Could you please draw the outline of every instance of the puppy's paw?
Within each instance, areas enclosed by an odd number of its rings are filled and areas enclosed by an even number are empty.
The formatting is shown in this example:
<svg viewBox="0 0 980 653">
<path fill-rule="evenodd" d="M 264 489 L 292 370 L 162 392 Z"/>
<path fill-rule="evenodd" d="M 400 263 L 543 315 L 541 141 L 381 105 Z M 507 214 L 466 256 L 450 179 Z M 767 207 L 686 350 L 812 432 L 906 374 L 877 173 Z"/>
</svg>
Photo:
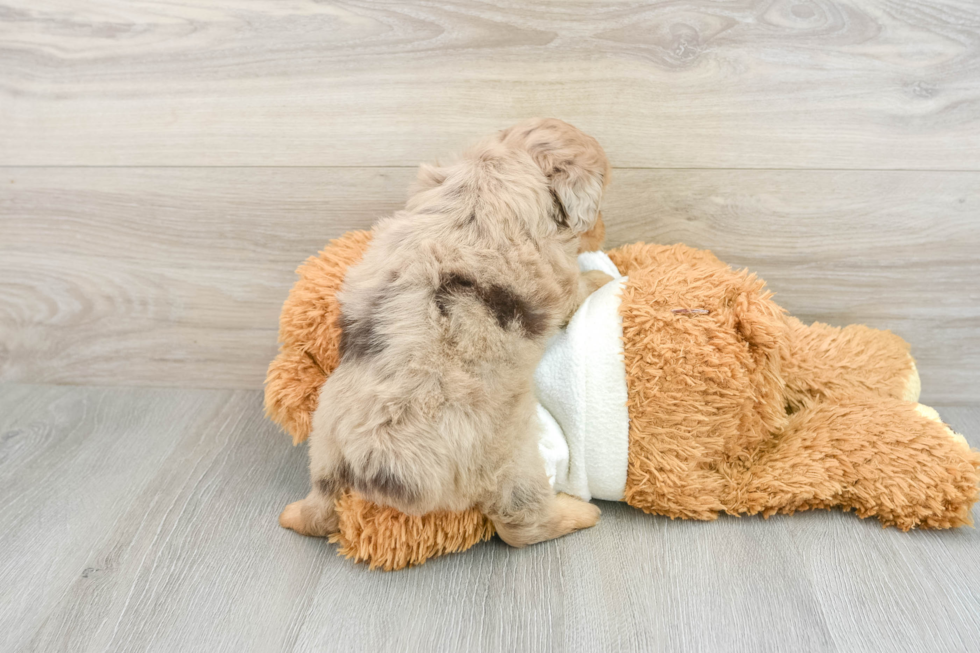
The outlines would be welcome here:
<svg viewBox="0 0 980 653">
<path fill-rule="evenodd" d="M 601 514 L 601 510 L 595 505 L 572 496 L 564 494 L 560 494 L 556 496 L 563 516 L 563 520 L 569 532 L 592 527 L 596 525 Z"/>
<path fill-rule="evenodd" d="M 303 525 L 302 510 L 303 500 L 290 503 L 282 512 L 279 517 L 279 523 L 281 527 L 305 534 L 302 529 Z"/>
<path fill-rule="evenodd" d="M 280 515 L 279 522 L 281 526 L 303 535 L 315 537 L 326 537 L 339 529 L 339 518 L 332 503 L 327 501 L 312 500 L 308 498 L 288 505 Z"/>
<path fill-rule="evenodd" d="M 585 286 L 587 295 L 602 287 L 614 279 L 613 277 L 599 270 L 592 270 L 581 273 L 582 282 Z"/>
</svg>

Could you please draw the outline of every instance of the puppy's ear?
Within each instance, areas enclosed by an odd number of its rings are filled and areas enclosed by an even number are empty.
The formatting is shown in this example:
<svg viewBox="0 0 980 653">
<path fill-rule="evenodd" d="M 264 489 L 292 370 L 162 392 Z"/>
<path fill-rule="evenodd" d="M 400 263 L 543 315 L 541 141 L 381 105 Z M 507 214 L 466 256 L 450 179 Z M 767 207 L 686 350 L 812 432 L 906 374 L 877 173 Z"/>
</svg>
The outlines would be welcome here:
<svg viewBox="0 0 980 653">
<path fill-rule="evenodd" d="M 546 173 L 556 205 L 555 219 L 560 225 L 568 227 L 575 233 L 583 233 L 589 231 L 595 225 L 598 218 L 601 198 L 603 193 L 603 181 L 601 172 L 580 166 L 572 160 L 557 163 L 550 171 Z"/>
<path fill-rule="evenodd" d="M 557 119 L 531 119 L 520 123 L 500 134 L 504 142 L 526 149 L 547 178 L 552 195 L 555 200 L 554 218 L 559 225 L 570 229 L 578 235 L 592 228 L 598 216 L 600 202 L 604 188 L 604 176 L 608 173 L 609 165 L 605 154 L 597 141 L 569 124 Z"/>
</svg>

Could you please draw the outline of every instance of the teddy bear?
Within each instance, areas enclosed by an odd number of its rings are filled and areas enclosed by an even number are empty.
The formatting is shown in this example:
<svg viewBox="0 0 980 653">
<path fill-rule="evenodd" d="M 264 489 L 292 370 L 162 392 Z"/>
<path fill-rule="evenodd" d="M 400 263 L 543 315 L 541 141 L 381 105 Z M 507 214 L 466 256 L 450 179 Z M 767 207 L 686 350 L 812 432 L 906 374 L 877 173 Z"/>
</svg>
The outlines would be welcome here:
<svg viewBox="0 0 980 653">
<path fill-rule="evenodd" d="M 535 373 L 541 460 L 555 489 L 581 498 L 623 501 L 650 514 L 709 521 L 721 514 L 767 516 L 804 510 L 836 508 L 878 518 L 884 527 L 945 529 L 971 524 L 971 507 L 977 499 L 980 456 L 929 407 L 917 403 L 921 383 L 908 344 L 894 334 L 857 325 L 840 328 L 820 323 L 806 325 L 777 306 L 762 280 L 744 270 L 734 270 L 707 251 L 687 247 L 638 243 L 579 255 L 581 270 L 600 269 L 614 278 L 584 302 L 565 328 L 552 339 Z M 347 233 L 301 265 L 280 318 L 280 352 L 270 365 L 265 386 L 265 412 L 298 443 L 308 438 L 321 384 L 339 363 L 340 309 L 336 297 L 348 268 L 359 260 L 371 239 L 370 231 Z M 329 537 L 342 555 L 388 571 L 420 564 L 429 558 L 466 549 L 494 535 L 493 523 L 477 510 L 410 515 L 370 502 L 349 489 L 338 499 L 339 531 Z"/>
</svg>

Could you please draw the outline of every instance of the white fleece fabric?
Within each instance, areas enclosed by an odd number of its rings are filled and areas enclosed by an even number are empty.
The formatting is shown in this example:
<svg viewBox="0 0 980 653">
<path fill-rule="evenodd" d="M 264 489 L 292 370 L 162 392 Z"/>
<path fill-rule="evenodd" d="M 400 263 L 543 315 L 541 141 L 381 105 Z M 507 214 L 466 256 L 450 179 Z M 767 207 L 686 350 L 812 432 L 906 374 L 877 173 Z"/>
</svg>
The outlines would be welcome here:
<svg viewBox="0 0 980 653">
<path fill-rule="evenodd" d="M 622 291 L 626 280 L 603 252 L 592 252 L 579 255 L 579 266 L 582 271 L 601 270 L 615 278 L 588 297 L 575 314 L 567 327 L 552 339 L 535 373 L 535 383 L 539 402 L 538 419 L 541 425 L 539 446 L 550 480 L 557 491 L 577 496 L 587 501 L 593 498 L 620 501 L 624 498 L 628 458 L 628 418 L 626 378 L 622 337 L 622 318 L 619 312 Z"/>
</svg>

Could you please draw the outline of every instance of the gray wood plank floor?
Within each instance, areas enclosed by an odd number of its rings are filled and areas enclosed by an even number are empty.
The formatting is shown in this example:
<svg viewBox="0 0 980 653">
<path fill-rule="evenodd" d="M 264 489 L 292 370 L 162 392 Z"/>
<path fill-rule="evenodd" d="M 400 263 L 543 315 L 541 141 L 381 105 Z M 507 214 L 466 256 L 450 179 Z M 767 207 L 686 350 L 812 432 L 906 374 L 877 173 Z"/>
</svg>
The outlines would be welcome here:
<svg viewBox="0 0 980 653">
<path fill-rule="evenodd" d="M 980 534 L 976 530 L 900 533 L 840 512 L 801 513 L 793 517 L 722 519 L 714 523 L 670 521 L 607 502 L 598 528 L 519 551 L 497 541 L 396 574 L 370 571 L 338 557 L 325 541 L 298 537 L 275 524 L 279 508 L 307 491 L 305 449 L 292 447 L 261 415 L 261 395 L 257 391 L 71 387 L 0 384 L 0 645 L 1 651 L 456 651 L 967 651 L 980 639 Z M 980 445 L 980 408 L 944 407 L 940 414 L 976 446 Z"/>
</svg>

